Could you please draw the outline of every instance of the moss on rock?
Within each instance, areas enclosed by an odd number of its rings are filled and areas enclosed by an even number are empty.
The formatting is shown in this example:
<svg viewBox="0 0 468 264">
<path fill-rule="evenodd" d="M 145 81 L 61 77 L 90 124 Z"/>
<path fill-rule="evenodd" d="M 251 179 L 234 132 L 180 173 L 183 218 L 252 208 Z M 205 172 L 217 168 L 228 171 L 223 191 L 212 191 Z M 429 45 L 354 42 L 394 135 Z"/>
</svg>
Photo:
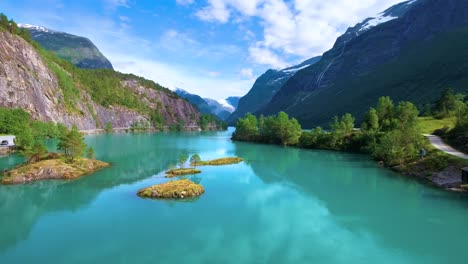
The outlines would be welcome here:
<svg viewBox="0 0 468 264">
<path fill-rule="evenodd" d="M 191 163 L 191 166 L 215 166 L 224 165 L 235 164 L 239 163 L 243 161 L 243 159 L 238 157 L 229 157 L 225 158 L 221 158 L 208 161 L 202 161 L 194 163 Z"/>
<path fill-rule="evenodd" d="M 180 168 L 178 169 L 173 169 L 166 171 L 166 178 L 170 178 L 185 175 L 190 175 L 197 174 L 201 173 L 201 171 L 193 168 Z"/>
<path fill-rule="evenodd" d="M 141 197 L 152 198 L 177 199 L 193 198 L 202 195 L 205 191 L 203 186 L 195 183 L 187 179 L 183 179 L 181 180 L 177 180 L 155 185 L 147 188 L 142 189 L 138 191 L 137 195 Z"/>
</svg>

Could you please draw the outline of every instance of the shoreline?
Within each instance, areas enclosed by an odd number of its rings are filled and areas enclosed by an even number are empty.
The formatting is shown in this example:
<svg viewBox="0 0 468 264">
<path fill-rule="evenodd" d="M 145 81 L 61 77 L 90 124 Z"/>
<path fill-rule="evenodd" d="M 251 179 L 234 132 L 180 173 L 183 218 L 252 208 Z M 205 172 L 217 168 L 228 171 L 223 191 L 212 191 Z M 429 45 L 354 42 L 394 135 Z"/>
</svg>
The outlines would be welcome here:
<svg viewBox="0 0 468 264">
<path fill-rule="evenodd" d="M 388 166 L 374 159 L 366 153 L 347 151 L 332 149 L 309 148 L 305 148 L 297 146 L 286 146 L 289 147 L 304 150 L 327 151 L 345 153 L 363 155 L 368 157 L 377 164 L 379 164 L 381 167 L 399 174 L 401 176 L 410 178 L 424 184 L 446 191 L 456 193 L 463 193 L 468 194 L 468 188 L 460 187 L 468 183 L 463 183 L 461 175 L 462 173 L 460 168 L 456 168 L 456 166 L 450 165 L 442 170 L 430 171 L 424 171 L 424 170 L 417 172 L 411 170 L 408 166 L 415 166 L 413 167 L 424 166 L 420 162 L 425 160 L 416 161 L 408 165 Z M 264 145 L 271 145 L 281 147 L 285 147 L 280 145 L 260 142 L 236 140 L 230 138 L 234 142 L 240 142 Z M 452 175 L 455 173 L 459 174 L 456 176 Z M 424 172 L 431 174 L 430 176 Z"/>
<path fill-rule="evenodd" d="M 151 133 L 164 132 L 171 132 L 171 131 L 169 126 L 165 126 L 163 130 L 152 127 L 143 129 L 132 129 L 131 127 L 127 127 L 113 128 L 112 131 L 107 132 L 105 129 L 100 128 L 84 130 L 78 130 L 85 135 L 111 134 L 117 134 L 134 133 L 147 132 Z M 210 126 L 207 130 L 203 130 L 198 126 L 188 126 L 179 132 L 191 132 L 214 131 L 225 131 L 220 129 L 216 127 Z"/>
</svg>

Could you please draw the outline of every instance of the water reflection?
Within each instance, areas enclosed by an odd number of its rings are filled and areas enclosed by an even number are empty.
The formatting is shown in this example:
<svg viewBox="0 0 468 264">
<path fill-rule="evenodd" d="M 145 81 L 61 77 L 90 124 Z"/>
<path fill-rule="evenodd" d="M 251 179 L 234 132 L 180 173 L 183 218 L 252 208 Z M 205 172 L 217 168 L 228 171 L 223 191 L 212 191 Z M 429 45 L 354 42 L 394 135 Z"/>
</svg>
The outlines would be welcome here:
<svg viewBox="0 0 468 264">
<path fill-rule="evenodd" d="M 313 151 L 293 149 L 287 149 L 279 147 L 238 143 L 236 147 L 236 155 L 255 161 L 249 163 L 256 175 L 266 183 L 275 184 L 287 182 L 298 190 L 323 203 L 324 207 L 347 229 L 356 231 L 363 230 L 373 234 L 387 246 L 400 249 L 411 248 L 422 254 L 427 254 L 426 249 L 432 247 L 435 240 L 421 239 L 429 232 L 440 241 L 449 241 L 460 234 L 459 228 L 468 217 L 454 217 L 455 212 L 444 210 L 447 206 L 455 208 L 466 208 L 468 204 L 467 197 L 441 191 L 421 184 L 411 179 L 403 178 L 397 174 L 381 168 L 364 156 L 322 151 Z M 459 244 L 447 249 L 447 260 L 456 255 L 464 247 Z"/>
</svg>

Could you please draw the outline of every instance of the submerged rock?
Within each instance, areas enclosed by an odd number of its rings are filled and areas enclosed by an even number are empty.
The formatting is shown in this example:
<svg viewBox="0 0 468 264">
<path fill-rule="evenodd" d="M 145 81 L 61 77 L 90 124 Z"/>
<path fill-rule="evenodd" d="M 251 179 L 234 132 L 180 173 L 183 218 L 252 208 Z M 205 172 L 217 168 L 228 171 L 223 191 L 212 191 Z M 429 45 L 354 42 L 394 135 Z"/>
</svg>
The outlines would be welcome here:
<svg viewBox="0 0 468 264">
<path fill-rule="evenodd" d="M 141 197 L 152 198 L 179 199 L 190 198 L 199 196 L 203 194 L 205 190 L 203 186 L 195 183 L 187 179 L 183 179 L 181 180 L 177 180 L 155 185 L 147 188 L 142 189 L 138 191 L 137 195 Z"/>
</svg>

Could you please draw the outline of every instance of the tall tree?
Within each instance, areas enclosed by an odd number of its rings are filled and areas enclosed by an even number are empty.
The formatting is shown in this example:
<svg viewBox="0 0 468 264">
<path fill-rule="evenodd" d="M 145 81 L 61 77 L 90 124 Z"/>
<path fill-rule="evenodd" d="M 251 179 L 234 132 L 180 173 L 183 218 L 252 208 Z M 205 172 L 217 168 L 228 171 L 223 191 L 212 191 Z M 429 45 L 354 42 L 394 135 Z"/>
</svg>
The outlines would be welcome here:
<svg viewBox="0 0 468 264">
<path fill-rule="evenodd" d="M 353 133 L 352 132 L 354 128 L 354 123 L 355 119 L 351 114 L 347 113 L 341 117 L 340 125 L 341 131 L 347 135 L 351 133 Z"/>
<path fill-rule="evenodd" d="M 388 131 L 394 128 L 395 123 L 393 119 L 394 115 L 394 112 L 395 108 L 392 100 L 387 96 L 383 96 L 385 97 L 380 97 L 378 100 L 376 111 L 380 124 L 381 130 L 386 131 Z"/>
<path fill-rule="evenodd" d="M 73 162 L 76 158 L 83 157 L 86 147 L 84 140 L 83 134 L 77 130 L 77 128 L 74 124 L 72 128 L 68 133 L 66 133 L 59 138 L 58 149 L 63 151 L 65 157 L 69 162 Z"/>
<path fill-rule="evenodd" d="M 361 128 L 365 131 L 378 131 L 379 127 L 379 118 L 377 114 L 377 112 L 375 108 L 370 108 L 370 110 L 366 113 L 365 118 L 363 124 Z"/>
<path fill-rule="evenodd" d="M 258 131 L 259 131 L 257 119 L 255 116 L 250 113 L 247 113 L 245 117 L 238 120 L 236 126 L 236 130 L 234 134 L 233 133 L 233 138 L 240 140 L 248 140 L 254 136 L 258 135 Z"/>
</svg>

